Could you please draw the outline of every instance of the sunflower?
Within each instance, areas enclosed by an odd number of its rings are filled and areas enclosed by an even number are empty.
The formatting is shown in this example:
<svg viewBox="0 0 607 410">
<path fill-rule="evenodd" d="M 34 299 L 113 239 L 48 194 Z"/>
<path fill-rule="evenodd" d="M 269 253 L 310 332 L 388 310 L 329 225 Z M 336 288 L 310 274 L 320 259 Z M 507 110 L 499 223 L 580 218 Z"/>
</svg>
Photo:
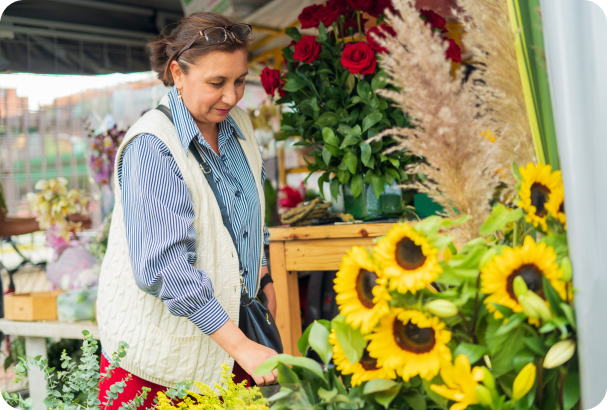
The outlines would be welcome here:
<svg viewBox="0 0 607 410">
<path fill-rule="evenodd" d="M 389 288 L 403 294 L 409 291 L 414 294 L 436 280 L 442 271 L 437 258 L 438 251 L 427 238 L 416 231 L 410 225 L 398 224 L 393 227 L 374 249 L 374 256 L 382 268 L 385 275 L 389 280 Z"/>
<path fill-rule="evenodd" d="M 484 302 L 487 306 L 488 311 L 498 313 L 493 303 L 507 307 L 518 313 L 523 311 L 523 307 L 519 303 L 513 288 L 514 279 L 518 276 L 523 277 L 528 289 L 545 299 L 543 284 L 543 277 L 548 279 L 561 298 L 566 300 L 566 284 L 561 280 L 562 272 L 555 261 L 557 256 L 551 247 L 547 247 L 545 243 L 535 243 L 532 237 L 527 236 L 522 247 L 504 249 L 501 256 L 495 256 L 481 271 L 481 292 L 489 295 Z"/>
<path fill-rule="evenodd" d="M 339 270 L 334 281 L 334 288 L 337 293 L 336 300 L 342 315 L 346 316 L 346 322 L 355 329 L 360 327 L 362 333 L 370 333 L 381 317 L 389 312 L 388 302 L 391 298 L 386 288 L 386 279 L 365 250 L 361 247 L 354 246 L 343 259 Z"/>
<path fill-rule="evenodd" d="M 564 206 L 564 191 L 562 188 L 561 190 L 555 191 L 552 195 L 554 196 L 554 200 L 549 201 L 545 206 L 551 216 L 559 221 L 563 226 L 565 230 L 567 230 L 566 217 Z"/>
<path fill-rule="evenodd" d="M 543 230 L 547 232 L 547 225 L 546 218 L 550 209 L 559 209 L 559 198 L 561 198 L 563 189 L 561 173 L 560 171 L 551 172 L 551 165 L 543 165 L 539 164 L 536 168 L 535 164 L 529 163 L 526 168 L 521 167 L 519 170 L 523 178 L 519 192 L 520 200 L 518 204 L 520 208 L 524 209 L 527 214 L 527 222 L 531 223 L 537 228 L 539 224 Z"/>
<path fill-rule="evenodd" d="M 387 369 L 383 367 L 378 367 L 376 359 L 370 357 L 368 350 L 365 348 L 361 359 L 357 362 L 352 364 L 347 358 L 338 341 L 334 329 L 329 336 L 329 341 L 333 346 L 333 358 L 336 367 L 343 375 L 352 374 L 351 385 L 354 386 L 360 385 L 362 382 L 374 379 L 386 379 L 391 380 L 396 378 L 396 372 L 392 369 Z"/>
<path fill-rule="evenodd" d="M 366 337 L 371 341 L 367 347 L 371 357 L 376 358 L 380 366 L 396 370 L 401 377 L 406 381 L 419 374 L 423 379 L 431 380 L 438 374 L 441 367 L 445 362 L 451 362 L 452 357 L 450 349 L 445 345 L 451 340 L 451 332 L 444 329 L 446 325 L 436 317 L 429 318 L 421 312 L 416 310 L 406 310 L 402 308 L 395 308 L 390 314 L 383 317 L 378 328 L 370 335 Z"/>
<path fill-rule="evenodd" d="M 441 377 L 445 385 L 431 385 L 430 389 L 441 396 L 456 402 L 451 406 L 450 410 L 464 410 L 470 405 L 479 403 L 475 392 L 479 382 L 483 380 L 485 376 L 483 371 L 479 366 L 472 369 L 467 356 L 461 353 L 455 360 L 454 365 L 449 364 L 445 364 L 440 372 Z"/>
</svg>

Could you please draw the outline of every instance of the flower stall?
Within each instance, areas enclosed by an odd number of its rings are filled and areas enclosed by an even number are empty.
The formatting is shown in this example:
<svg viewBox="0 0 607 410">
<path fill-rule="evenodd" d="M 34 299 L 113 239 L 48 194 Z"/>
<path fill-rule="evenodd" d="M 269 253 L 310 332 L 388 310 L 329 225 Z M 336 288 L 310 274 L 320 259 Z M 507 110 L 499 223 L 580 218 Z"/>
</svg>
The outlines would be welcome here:
<svg viewBox="0 0 607 410">
<path fill-rule="evenodd" d="M 582 325 L 573 261 L 577 252 L 565 206 L 567 176 L 560 169 L 547 73 L 528 56 L 543 49 L 524 36 L 539 18 L 532 6 L 522 12 L 518 0 L 459 0 L 456 15 L 466 32 L 460 40 L 452 39 L 444 18 L 430 10 L 418 10 L 412 0 L 331 0 L 303 8 L 298 26 L 284 30 L 293 42 L 282 50 L 280 69 L 264 68 L 260 76 L 264 90 L 282 110 L 279 139 L 297 138 L 297 145 L 309 148 L 307 170 L 316 175 L 322 199 L 314 200 L 305 224 L 270 228 L 270 265 L 277 297 L 277 323 L 286 353 L 273 356 L 254 371 L 259 376 L 277 369 L 279 386 L 269 390 L 235 384 L 224 365 L 222 383 L 211 387 L 189 380 L 157 395 L 156 409 L 235 409 L 562 410 L 581 409 L 590 391 L 583 347 L 589 332 Z M 64 371 L 59 376 L 64 391 L 57 391 L 57 380 L 49 380 L 48 406 L 93 407 L 119 400 L 125 381 L 115 384 L 106 398 L 98 398 L 98 383 L 110 374 L 99 374 L 93 337 L 85 333 L 84 360 L 79 365 L 64 357 Z M 333 286 L 339 314 L 331 320 L 318 320 L 302 330 L 298 271 L 337 270 Z M 312 226 L 321 219 L 347 214 L 358 222 Z M 17 371 L 23 373 L 34 365 L 47 370 L 43 361 L 32 358 L 23 361 Z M 109 370 L 117 368 L 128 347 L 122 344 L 112 357 Z M 122 408 L 137 408 L 149 394 L 145 389 Z M 27 409 L 28 403 L 18 396 L 10 396 L 11 403 Z M 329 202 L 344 203 L 341 212 L 328 212 Z M 435 207 L 424 214 L 421 197 Z"/>
</svg>

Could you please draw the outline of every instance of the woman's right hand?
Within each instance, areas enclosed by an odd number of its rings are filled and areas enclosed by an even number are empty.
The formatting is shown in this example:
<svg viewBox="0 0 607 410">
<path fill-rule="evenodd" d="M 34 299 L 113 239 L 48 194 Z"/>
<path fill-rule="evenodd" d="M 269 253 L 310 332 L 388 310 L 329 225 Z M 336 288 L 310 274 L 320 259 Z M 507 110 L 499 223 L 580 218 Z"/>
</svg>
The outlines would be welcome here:
<svg viewBox="0 0 607 410">
<path fill-rule="evenodd" d="M 277 383 L 277 369 L 268 374 L 263 376 L 258 376 L 254 375 L 255 369 L 267 359 L 278 354 L 274 350 L 254 342 L 247 338 L 241 330 L 229 319 L 225 324 L 209 336 L 234 359 L 253 379 L 258 386 L 268 385 Z"/>
<path fill-rule="evenodd" d="M 264 376 L 258 376 L 254 375 L 255 369 L 266 360 L 271 357 L 277 355 L 277 352 L 267 347 L 251 341 L 247 339 L 247 345 L 237 351 L 236 355 L 233 356 L 236 361 L 253 379 L 258 386 L 269 385 L 277 383 L 277 371 L 276 369 Z"/>
</svg>

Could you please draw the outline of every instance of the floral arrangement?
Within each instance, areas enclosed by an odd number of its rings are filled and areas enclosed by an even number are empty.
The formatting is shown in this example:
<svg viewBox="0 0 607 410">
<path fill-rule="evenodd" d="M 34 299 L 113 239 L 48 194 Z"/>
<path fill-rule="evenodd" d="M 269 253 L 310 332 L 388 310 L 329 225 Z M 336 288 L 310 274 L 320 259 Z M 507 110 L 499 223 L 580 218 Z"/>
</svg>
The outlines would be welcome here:
<svg viewBox="0 0 607 410">
<path fill-rule="evenodd" d="M 119 343 L 118 351 L 113 354 L 104 373 L 100 373 L 98 350 L 98 342 L 86 329 L 83 333 L 82 355 L 78 363 L 63 351 L 61 358 L 61 370 L 49 367 L 48 360 L 37 357 L 20 357 L 19 362 L 15 367 L 16 377 L 13 383 L 18 383 L 32 365 L 43 371 L 47 382 L 47 397 L 44 401 L 44 405 L 51 409 L 104 409 L 113 404 L 120 396 L 129 380 L 128 378 L 112 385 L 102 403 L 99 396 L 99 382 L 111 377 L 112 371 L 120 366 L 120 360 L 125 357 L 128 346 L 123 342 Z M 201 393 L 196 393 L 190 390 L 192 382 L 186 381 L 177 384 L 175 388 L 168 388 L 163 392 L 158 392 L 158 396 L 154 401 L 154 408 L 158 410 L 180 409 L 203 410 L 268 410 L 267 401 L 260 392 L 258 387 L 247 389 L 244 382 L 237 384 L 233 381 L 234 376 L 229 371 L 226 363 L 222 367 L 222 385 L 215 383 L 218 394 L 208 386 L 198 382 L 193 382 Z M 25 399 L 18 393 L 2 393 L 9 406 L 18 406 L 23 410 L 32 410 L 32 398 Z M 135 410 L 142 407 L 151 389 L 145 387 L 131 401 L 122 403 L 118 410 Z"/>
<path fill-rule="evenodd" d="M 568 410 L 577 405 L 580 397 L 571 266 L 566 237 L 566 217 L 563 211 L 564 192 L 559 171 L 552 172 L 550 166 L 531 165 L 516 170 L 515 175 L 518 185 L 518 207 L 513 210 L 497 204 L 481 227 L 483 237 L 458 245 L 447 232 L 467 220 L 467 215 L 455 220 L 434 216 L 416 223 L 398 223 L 371 250 L 356 246 L 344 257 L 335 281 L 336 299 L 341 315 L 331 321 L 318 321 L 307 329 L 297 345 L 304 356 L 311 347 L 327 366 L 332 360 L 335 367 L 322 370 L 310 359 L 282 355 L 268 360 L 255 373 L 262 374 L 275 368 L 293 383 L 307 382 L 319 387 L 306 398 L 321 408 L 329 408 L 339 402 L 348 404 L 345 408 L 362 408 L 356 400 L 381 407 L 404 408 L 405 403 L 415 410 L 430 408 L 511 410 L 544 409 Z M 289 400 L 287 393 L 275 400 Z"/>
<path fill-rule="evenodd" d="M 323 172 L 319 180 L 320 193 L 325 182 L 330 182 L 332 196 L 336 198 L 342 185 L 349 186 L 354 197 L 361 195 L 363 183 L 370 183 L 378 198 L 386 186 L 407 181 L 409 177 L 404 169 L 415 160 L 401 150 L 389 150 L 395 143 L 389 139 L 367 141 L 392 126 L 410 127 L 410 118 L 389 99 L 378 94 L 378 90 L 387 86 L 385 73 L 377 65 L 387 50 L 377 41 L 380 37 L 394 35 L 394 29 L 383 22 L 385 10 L 393 9 L 391 1 L 347 0 L 331 0 L 325 5 L 313 5 L 305 8 L 299 17 L 302 28 L 318 28 L 318 36 L 301 35 L 296 27 L 287 29 L 287 33 L 294 41 L 282 51 L 286 64 L 286 73 L 267 68 L 262 71 L 261 80 L 265 91 L 272 97 L 277 93 L 281 98 L 275 103 L 287 105 L 282 117 L 279 139 L 295 136 L 301 137 L 300 145 L 313 147 L 314 162 L 308 162 L 309 172 Z M 446 32 L 444 19 L 430 11 L 423 11 L 420 17 L 441 36 Z M 459 47 L 451 39 L 446 56 L 456 61 L 461 61 Z M 366 17 L 375 19 L 376 25 L 366 32 Z"/>
<path fill-rule="evenodd" d="M 113 171 L 114 163 L 117 150 L 126 134 L 126 130 L 118 130 L 115 125 L 113 128 L 95 135 L 91 129 L 89 136 L 92 140 L 90 146 L 92 153 L 88 164 L 93 172 L 94 179 L 101 185 L 110 185 L 111 178 Z"/>
<path fill-rule="evenodd" d="M 35 219 L 39 222 L 40 228 L 45 230 L 55 227 L 59 228 L 58 232 L 58 236 L 69 242 L 70 233 L 74 234 L 81 229 L 81 222 L 71 222 L 67 217 L 72 214 L 83 213 L 86 209 L 88 202 L 88 195 L 82 190 L 72 189 L 68 191 L 68 181 L 64 178 L 60 177 L 56 179 L 44 180 L 38 181 L 35 186 L 36 192 L 27 194 L 27 199 L 30 204 L 31 211 L 40 215 Z"/>
</svg>

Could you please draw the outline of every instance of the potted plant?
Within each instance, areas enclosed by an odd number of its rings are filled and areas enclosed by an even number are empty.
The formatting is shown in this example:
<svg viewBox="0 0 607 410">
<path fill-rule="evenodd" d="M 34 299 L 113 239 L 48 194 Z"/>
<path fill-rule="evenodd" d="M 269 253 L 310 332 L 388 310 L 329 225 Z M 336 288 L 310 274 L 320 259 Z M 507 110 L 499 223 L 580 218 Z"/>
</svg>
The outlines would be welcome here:
<svg viewBox="0 0 607 410">
<path fill-rule="evenodd" d="M 392 104 L 390 100 L 377 94 L 378 89 L 388 88 L 385 74 L 379 67 L 378 60 L 386 50 L 376 41 L 378 36 L 393 35 L 393 28 L 383 23 L 385 9 L 392 7 L 390 1 L 331 0 L 325 5 L 313 5 L 304 9 L 299 18 L 303 28 L 318 28 L 317 36 L 302 35 L 297 28 L 290 28 L 285 31 L 294 40 L 283 51 L 286 69 L 284 75 L 278 70 L 266 68 L 261 73 L 262 84 L 269 95 L 280 94 L 277 103 L 285 105 L 278 140 L 294 136 L 302 138 L 296 145 L 313 147 L 313 161 L 307 162 L 310 173 L 321 172 L 319 187 L 321 193 L 325 182 L 330 183 L 332 197 L 337 198 L 343 188 L 346 211 L 358 219 L 372 219 L 402 215 L 404 205 L 399 184 L 407 182 L 411 177 L 406 171 L 407 165 L 420 160 L 400 150 L 389 151 L 396 142 L 388 137 L 368 143 L 367 140 L 392 127 L 409 127 L 408 115 Z M 365 32 L 365 16 L 376 19 L 376 25 Z M 434 20 L 421 15 L 434 27 Z"/>
</svg>

